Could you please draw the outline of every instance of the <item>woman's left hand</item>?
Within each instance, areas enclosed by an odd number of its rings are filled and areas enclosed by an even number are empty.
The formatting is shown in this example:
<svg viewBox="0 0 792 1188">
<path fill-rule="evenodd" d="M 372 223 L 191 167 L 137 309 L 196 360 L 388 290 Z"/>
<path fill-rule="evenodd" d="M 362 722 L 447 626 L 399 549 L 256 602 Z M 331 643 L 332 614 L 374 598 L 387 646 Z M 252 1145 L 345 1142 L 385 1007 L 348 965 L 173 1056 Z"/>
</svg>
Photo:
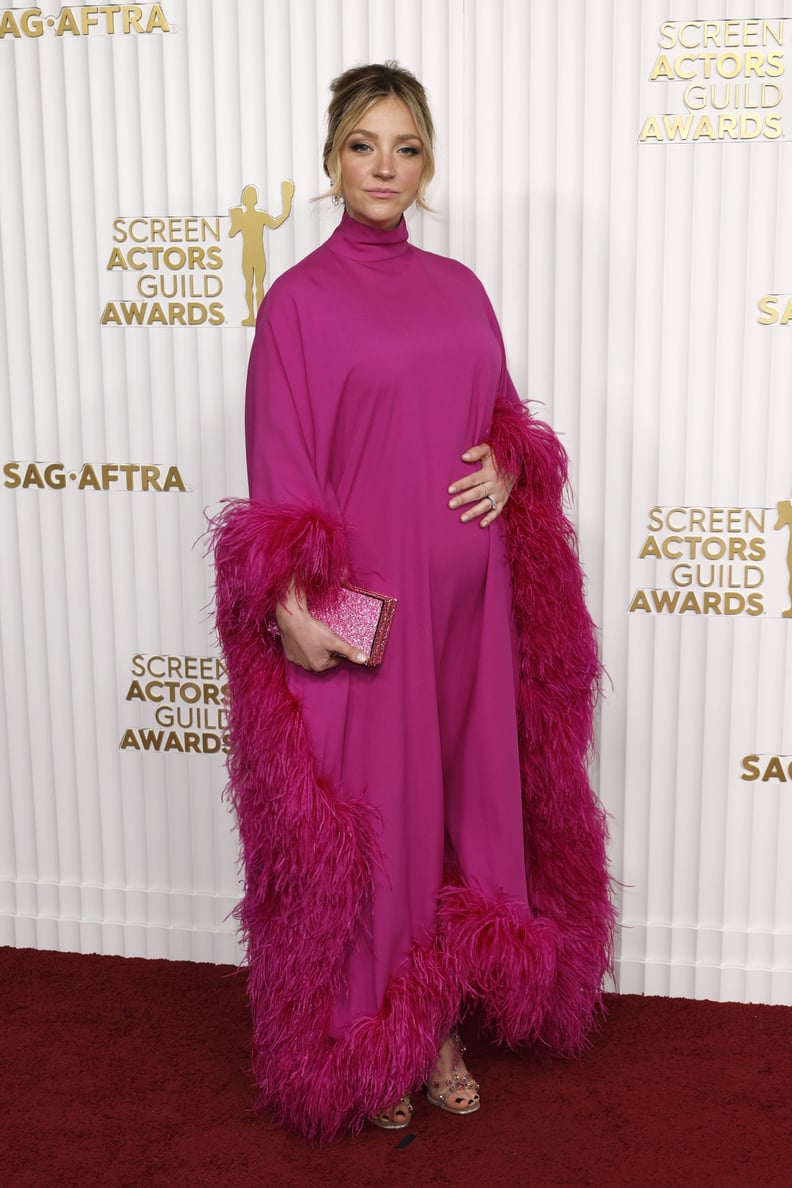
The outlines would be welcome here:
<svg viewBox="0 0 792 1188">
<path fill-rule="evenodd" d="M 479 517 L 481 528 L 488 527 L 501 513 L 509 497 L 515 482 L 513 477 L 499 474 L 492 448 L 485 442 L 469 448 L 461 457 L 464 462 L 481 462 L 480 469 L 454 481 L 448 489 L 451 498 L 448 506 L 453 509 L 465 505 L 465 510 L 460 518 L 464 523 Z"/>
</svg>

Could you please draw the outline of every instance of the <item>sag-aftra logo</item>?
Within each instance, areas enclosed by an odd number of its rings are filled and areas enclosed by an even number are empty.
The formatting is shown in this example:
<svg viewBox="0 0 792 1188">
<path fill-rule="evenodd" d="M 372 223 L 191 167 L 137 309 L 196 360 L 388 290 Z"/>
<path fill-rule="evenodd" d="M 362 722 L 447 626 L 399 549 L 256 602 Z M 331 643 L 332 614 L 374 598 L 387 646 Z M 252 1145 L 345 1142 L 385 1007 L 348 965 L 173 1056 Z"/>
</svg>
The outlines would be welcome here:
<svg viewBox="0 0 792 1188">
<path fill-rule="evenodd" d="M 145 5 L 123 4 L 64 6 L 59 8 L 56 15 L 48 15 L 39 7 L 18 8 L 14 7 L 0 10 L 0 39 L 20 40 L 41 38 L 47 35 L 58 37 L 84 37 L 92 34 L 109 35 L 122 35 L 168 33 L 172 31 L 161 4 L 154 3 Z"/>
</svg>

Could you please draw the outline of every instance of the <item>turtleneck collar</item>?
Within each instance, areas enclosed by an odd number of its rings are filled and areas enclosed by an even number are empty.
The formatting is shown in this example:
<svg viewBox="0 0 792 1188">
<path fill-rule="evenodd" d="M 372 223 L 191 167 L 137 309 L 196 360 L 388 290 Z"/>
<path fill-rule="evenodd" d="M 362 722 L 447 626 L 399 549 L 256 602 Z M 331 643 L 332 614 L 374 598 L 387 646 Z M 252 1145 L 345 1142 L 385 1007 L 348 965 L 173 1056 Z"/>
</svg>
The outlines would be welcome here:
<svg viewBox="0 0 792 1188">
<path fill-rule="evenodd" d="M 382 229 L 368 226 L 354 219 L 344 210 L 341 222 L 328 241 L 328 246 L 338 254 L 362 263 L 367 263 L 395 258 L 408 251 L 408 229 L 404 216 L 394 229 Z"/>
</svg>

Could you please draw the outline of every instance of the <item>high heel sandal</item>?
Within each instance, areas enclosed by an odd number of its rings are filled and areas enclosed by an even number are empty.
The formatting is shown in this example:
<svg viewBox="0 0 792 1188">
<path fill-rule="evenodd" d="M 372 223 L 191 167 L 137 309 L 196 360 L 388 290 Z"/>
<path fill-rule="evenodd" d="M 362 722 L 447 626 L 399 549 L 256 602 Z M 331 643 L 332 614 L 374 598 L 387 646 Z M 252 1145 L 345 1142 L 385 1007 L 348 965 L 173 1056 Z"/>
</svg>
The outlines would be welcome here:
<svg viewBox="0 0 792 1188">
<path fill-rule="evenodd" d="M 448 1078 L 442 1081 L 434 1080 L 427 1083 L 425 1091 L 427 1100 L 434 1106 L 450 1114 L 467 1115 L 480 1110 L 479 1084 L 467 1073 L 461 1074 L 457 1071 L 459 1064 L 466 1049 L 457 1033 L 453 1033 L 450 1037 L 455 1046 L 455 1060 Z M 450 1096 L 456 1103 L 471 1098 L 466 1106 L 457 1107 L 445 1103 Z M 439 1088 L 441 1092 L 436 1092 Z"/>
<path fill-rule="evenodd" d="M 400 1130 L 406 1128 L 409 1124 L 414 1110 L 409 1095 L 405 1094 L 395 1106 L 372 1117 L 371 1120 L 374 1125 L 385 1130 Z"/>
</svg>

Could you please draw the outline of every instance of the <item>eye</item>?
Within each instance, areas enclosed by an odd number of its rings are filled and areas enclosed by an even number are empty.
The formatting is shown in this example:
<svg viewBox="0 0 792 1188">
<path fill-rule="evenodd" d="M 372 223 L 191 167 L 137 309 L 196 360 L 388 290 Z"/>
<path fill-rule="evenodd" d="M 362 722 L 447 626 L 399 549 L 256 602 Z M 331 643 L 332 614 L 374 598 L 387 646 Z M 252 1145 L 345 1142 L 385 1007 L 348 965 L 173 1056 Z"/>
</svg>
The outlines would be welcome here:
<svg viewBox="0 0 792 1188">
<path fill-rule="evenodd" d="M 353 142 L 348 145 L 350 151 L 358 153 L 364 153 L 370 151 L 370 145 L 364 142 Z"/>
<path fill-rule="evenodd" d="M 420 155 L 421 149 L 411 145 L 407 145 L 401 147 L 398 151 L 402 154 L 407 156 L 414 157 Z"/>
</svg>

